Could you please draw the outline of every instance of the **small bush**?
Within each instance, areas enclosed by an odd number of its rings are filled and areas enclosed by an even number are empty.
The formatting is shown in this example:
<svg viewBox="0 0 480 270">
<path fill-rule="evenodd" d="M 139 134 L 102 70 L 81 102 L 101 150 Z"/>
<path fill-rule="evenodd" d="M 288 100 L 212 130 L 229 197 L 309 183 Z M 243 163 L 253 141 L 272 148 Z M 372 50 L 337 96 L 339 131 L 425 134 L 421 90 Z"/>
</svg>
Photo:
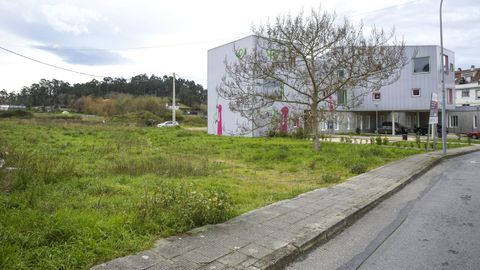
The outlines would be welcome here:
<svg viewBox="0 0 480 270">
<path fill-rule="evenodd" d="M 367 165 L 363 163 L 356 163 L 351 167 L 350 172 L 354 174 L 361 174 L 367 171 Z"/>
<path fill-rule="evenodd" d="M 327 174 L 322 175 L 322 181 L 326 183 L 335 183 L 341 180 L 341 178 L 336 174 L 331 174 L 327 173 Z"/>
<path fill-rule="evenodd" d="M 298 128 L 296 128 L 294 132 L 291 135 L 292 138 L 299 139 L 305 139 L 307 136 L 307 134 L 306 134 L 304 129 L 300 127 Z"/>
<path fill-rule="evenodd" d="M 377 145 L 382 145 L 382 140 L 381 136 L 377 136 L 375 139 Z"/>
<path fill-rule="evenodd" d="M 201 190 L 195 187 L 194 185 L 176 181 L 161 181 L 158 185 L 153 193 L 150 193 L 146 190 L 143 198 L 138 207 L 137 218 L 138 223 L 147 220 L 153 221 L 163 226 L 168 226 L 178 232 L 187 230 L 194 227 L 222 222 L 227 220 L 232 216 L 233 208 L 233 201 L 228 193 L 224 190 L 220 188 L 215 189 Z"/>
<path fill-rule="evenodd" d="M 389 141 L 388 137 L 385 136 L 383 139 L 382 144 L 384 145 L 388 145 Z"/>
</svg>

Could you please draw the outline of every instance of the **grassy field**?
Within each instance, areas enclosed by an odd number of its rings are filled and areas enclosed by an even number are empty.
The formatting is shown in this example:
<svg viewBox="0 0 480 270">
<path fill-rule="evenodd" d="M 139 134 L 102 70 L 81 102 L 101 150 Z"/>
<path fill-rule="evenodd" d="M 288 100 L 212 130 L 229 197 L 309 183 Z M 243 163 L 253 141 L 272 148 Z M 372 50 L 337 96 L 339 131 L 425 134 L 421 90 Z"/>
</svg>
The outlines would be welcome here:
<svg viewBox="0 0 480 270">
<path fill-rule="evenodd" d="M 250 210 L 318 188 L 338 183 L 352 176 L 401 158 L 422 152 L 418 149 L 396 148 L 372 145 L 339 144 L 324 142 L 320 153 L 311 150 L 311 141 L 286 138 L 240 138 L 209 136 L 202 132 L 176 128 L 164 128 L 132 127 L 92 121 L 85 123 L 77 119 L 0 119 L 0 156 L 6 163 L 0 173 L 0 269 L 83 269 L 107 260 L 139 251 L 151 247 L 158 238 L 181 233 L 205 224 L 220 222 Z"/>
</svg>

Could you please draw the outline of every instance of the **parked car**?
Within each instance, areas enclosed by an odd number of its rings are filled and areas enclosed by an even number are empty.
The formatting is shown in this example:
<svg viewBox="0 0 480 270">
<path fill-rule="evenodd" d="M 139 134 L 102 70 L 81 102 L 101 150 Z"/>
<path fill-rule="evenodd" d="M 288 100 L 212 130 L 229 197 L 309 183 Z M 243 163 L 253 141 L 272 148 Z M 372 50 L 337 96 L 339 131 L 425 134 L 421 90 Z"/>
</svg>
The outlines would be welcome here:
<svg viewBox="0 0 480 270">
<path fill-rule="evenodd" d="M 392 132 L 392 122 L 383 122 L 378 131 L 379 134 L 391 134 Z M 400 123 L 395 123 L 395 133 L 398 134 L 408 134 L 410 131 L 410 129 L 406 127 L 399 124 Z"/>
<path fill-rule="evenodd" d="M 427 135 L 429 127 L 429 125 L 428 124 L 423 126 L 415 128 L 414 131 L 416 134 L 421 135 Z M 442 135 L 442 126 L 439 124 L 437 124 L 437 133 L 440 138 Z M 448 134 L 448 129 L 447 132 Z"/>
<path fill-rule="evenodd" d="M 473 132 L 469 132 L 468 131 L 467 136 L 473 139 L 479 139 L 480 137 L 480 131 L 471 131 Z"/>
<path fill-rule="evenodd" d="M 179 126 L 179 123 L 176 121 L 165 121 L 167 122 L 160 123 L 156 126 L 160 128 L 161 127 L 174 127 Z"/>
</svg>

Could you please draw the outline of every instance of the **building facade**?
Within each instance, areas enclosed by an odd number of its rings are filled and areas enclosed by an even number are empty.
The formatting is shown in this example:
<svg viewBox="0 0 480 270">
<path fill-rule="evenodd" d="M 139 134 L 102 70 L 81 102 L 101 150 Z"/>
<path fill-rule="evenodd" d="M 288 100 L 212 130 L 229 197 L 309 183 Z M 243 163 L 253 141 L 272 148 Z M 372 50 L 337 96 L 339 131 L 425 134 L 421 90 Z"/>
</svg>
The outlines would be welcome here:
<svg viewBox="0 0 480 270">
<path fill-rule="evenodd" d="M 357 107 L 347 109 L 339 106 L 333 111 L 328 111 L 319 128 L 322 132 L 335 133 L 361 132 L 366 133 L 374 132 L 385 122 L 395 122 L 412 129 L 416 127 L 428 124 L 429 112 L 431 101 L 432 93 L 437 95 L 440 100 L 442 96 L 441 71 L 445 70 L 446 110 L 451 111 L 455 109 L 455 94 L 454 53 L 449 50 L 444 50 L 445 65 L 443 69 L 440 56 L 441 51 L 439 46 L 406 46 L 406 56 L 411 60 L 400 72 L 400 78 L 392 84 L 384 87 L 374 93 L 366 93 Z M 208 133 L 222 135 L 241 135 L 239 127 L 243 125 L 247 126 L 252 124 L 238 113 L 229 110 L 229 101 L 223 99 L 218 95 L 217 88 L 222 82 L 222 77 L 226 76 L 225 63 L 234 61 L 243 54 L 249 52 L 254 48 L 256 40 L 255 36 L 249 36 L 239 40 L 208 50 L 208 75 L 207 79 L 208 91 Z M 300 115 L 304 112 L 287 104 L 278 103 L 271 108 L 287 120 L 286 114 L 295 114 Z M 244 135 L 249 136 L 263 136 L 267 130 L 256 130 L 252 125 L 252 132 Z M 340 94 L 332 96 L 333 101 L 337 104 L 341 104 L 347 98 Z M 289 120 L 287 130 L 292 130 L 299 124 L 294 120 Z"/>
<path fill-rule="evenodd" d="M 448 116 L 447 123 L 448 131 L 451 133 L 459 133 L 464 134 L 473 131 L 478 131 L 480 130 L 479 126 L 480 122 L 480 106 L 462 106 L 455 109 L 455 110 L 450 112 Z"/>
</svg>

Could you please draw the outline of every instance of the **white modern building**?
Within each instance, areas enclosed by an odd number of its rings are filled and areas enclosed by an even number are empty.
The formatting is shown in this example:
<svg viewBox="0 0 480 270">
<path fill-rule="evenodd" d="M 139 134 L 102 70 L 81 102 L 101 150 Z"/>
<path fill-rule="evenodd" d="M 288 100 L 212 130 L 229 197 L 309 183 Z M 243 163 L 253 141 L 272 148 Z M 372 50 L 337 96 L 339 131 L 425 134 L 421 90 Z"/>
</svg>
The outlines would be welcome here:
<svg viewBox="0 0 480 270">
<path fill-rule="evenodd" d="M 401 71 L 399 80 L 375 93 L 370 93 L 364 96 L 361 104 L 352 109 L 344 109 L 340 106 L 327 117 L 320 125 L 320 130 L 333 133 L 352 132 L 359 131 L 363 133 L 372 132 L 384 122 L 394 122 L 410 128 L 426 125 L 428 121 L 432 93 L 436 93 L 440 100 L 442 95 L 441 73 L 442 69 L 440 56 L 442 51 L 439 46 L 434 45 L 430 46 L 406 46 L 407 57 L 411 60 Z M 255 47 L 256 36 L 247 36 L 247 37 L 219 46 L 208 51 L 208 75 L 207 79 L 208 99 L 208 134 L 239 135 L 239 126 L 250 124 L 247 119 L 241 117 L 239 113 L 234 112 L 229 109 L 229 101 L 221 98 L 217 92 L 217 88 L 222 82 L 222 77 L 226 76 L 225 67 L 225 61 L 229 62 L 236 61 L 239 54 L 247 54 Z M 445 49 L 446 68 L 445 83 L 447 103 L 446 108 L 447 112 L 455 109 L 455 79 L 453 70 L 455 57 L 453 52 Z M 285 112 L 303 114 L 288 104 L 276 104 L 272 109 L 283 115 Z M 334 97 L 335 103 L 340 104 L 347 101 L 341 93 Z M 255 130 L 246 136 L 261 136 L 266 133 L 266 130 Z M 290 122 L 287 130 L 292 130 L 297 123 Z M 234 47 L 238 51 L 235 55 Z M 285 106 L 291 110 L 284 110 Z"/>
</svg>

